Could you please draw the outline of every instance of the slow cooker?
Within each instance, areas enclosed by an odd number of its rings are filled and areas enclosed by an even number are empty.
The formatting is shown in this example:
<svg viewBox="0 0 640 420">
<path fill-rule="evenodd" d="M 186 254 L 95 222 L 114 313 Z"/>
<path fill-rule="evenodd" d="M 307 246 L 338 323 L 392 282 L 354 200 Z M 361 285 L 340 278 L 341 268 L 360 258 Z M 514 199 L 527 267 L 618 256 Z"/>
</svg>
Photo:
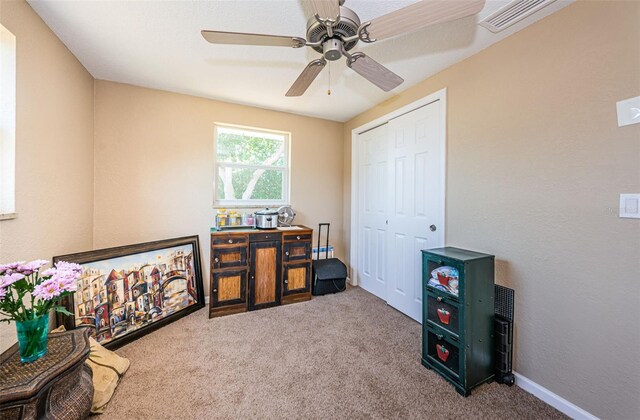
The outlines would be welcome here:
<svg viewBox="0 0 640 420">
<path fill-rule="evenodd" d="M 270 229 L 277 228 L 278 224 L 278 211 L 272 209 L 266 208 L 255 212 L 255 224 L 256 228 L 261 229 Z"/>
</svg>

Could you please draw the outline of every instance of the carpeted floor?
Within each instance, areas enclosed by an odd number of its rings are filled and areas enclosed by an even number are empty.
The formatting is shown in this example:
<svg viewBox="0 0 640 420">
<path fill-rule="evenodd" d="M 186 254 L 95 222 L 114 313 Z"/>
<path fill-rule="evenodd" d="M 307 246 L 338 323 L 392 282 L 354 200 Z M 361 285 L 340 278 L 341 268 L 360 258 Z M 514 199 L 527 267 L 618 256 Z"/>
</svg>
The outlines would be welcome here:
<svg viewBox="0 0 640 420">
<path fill-rule="evenodd" d="M 562 414 L 519 388 L 494 383 L 478 387 L 469 398 L 463 398 L 439 376 L 421 365 L 421 326 L 360 288 L 352 288 L 344 293 L 314 298 L 312 301 L 208 320 L 206 308 L 185 317 L 116 351 L 131 360 L 131 365 L 102 418 L 124 419 L 303 418 L 307 419 L 368 418 L 404 418 L 408 419 L 475 418 L 508 419 L 533 418 L 564 418 Z"/>
</svg>

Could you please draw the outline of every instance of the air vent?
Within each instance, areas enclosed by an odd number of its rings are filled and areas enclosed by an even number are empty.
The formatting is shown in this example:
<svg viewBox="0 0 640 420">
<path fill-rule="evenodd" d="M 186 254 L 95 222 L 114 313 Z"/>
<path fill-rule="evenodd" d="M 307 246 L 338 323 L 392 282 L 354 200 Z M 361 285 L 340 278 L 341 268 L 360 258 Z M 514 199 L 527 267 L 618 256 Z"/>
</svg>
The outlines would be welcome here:
<svg viewBox="0 0 640 420">
<path fill-rule="evenodd" d="M 503 7 L 480 22 L 479 25 L 484 27 L 495 33 L 502 31 L 512 25 L 555 1 L 556 0 L 516 0 Z"/>
</svg>

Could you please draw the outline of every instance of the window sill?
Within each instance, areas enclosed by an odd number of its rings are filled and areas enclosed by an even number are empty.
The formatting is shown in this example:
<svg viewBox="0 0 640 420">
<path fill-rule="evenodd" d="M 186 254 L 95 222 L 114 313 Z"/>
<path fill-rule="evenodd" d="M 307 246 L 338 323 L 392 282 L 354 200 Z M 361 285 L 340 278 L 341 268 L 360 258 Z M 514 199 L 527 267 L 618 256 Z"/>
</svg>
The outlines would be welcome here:
<svg viewBox="0 0 640 420">
<path fill-rule="evenodd" d="M 18 214 L 16 213 L 7 213 L 1 214 L 0 212 L 0 221 L 3 220 L 7 220 L 14 219 L 18 217 Z"/>
</svg>

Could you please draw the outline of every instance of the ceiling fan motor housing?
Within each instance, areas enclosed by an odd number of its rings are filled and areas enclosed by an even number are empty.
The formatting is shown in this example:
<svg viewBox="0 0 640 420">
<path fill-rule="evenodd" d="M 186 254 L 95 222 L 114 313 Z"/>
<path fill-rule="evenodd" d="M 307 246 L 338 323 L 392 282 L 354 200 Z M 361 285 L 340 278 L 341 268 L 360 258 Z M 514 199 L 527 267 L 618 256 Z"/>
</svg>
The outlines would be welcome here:
<svg viewBox="0 0 640 420">
<path fill-rule="evenodd" d="M 336 44 L 332 42 L 327 46 L 324 42 L 329 39 L 337 40 L 345 51 L 351 50 L 357 43 L 358 39 L 343 44 L 342 39 L 357 35 L 360 24 L 360 20 L 356 13 L 350 9 L 344 6 L 340 6 L 340 16 L 338 21 L 333 26 L 333 37 L 329 38 L 325 25 L 321 24 L 315 17 L 311 17 L 307 24 L 307 41 L 313 43 L 319 42 L 320 45 L 311 47 L 316 51 L 323 54 L 327 60 L 338 60 L 342 55 L 341 48 Z"/>
<path fill-rule="evenodd" d="M 342 41 L 338 39 L 332 38 L 327 40 L 322 44 L 323 48 L 323 54 L 326 60 L 333 61 L 340 59 L 342 56 Z"/>
</svg>

